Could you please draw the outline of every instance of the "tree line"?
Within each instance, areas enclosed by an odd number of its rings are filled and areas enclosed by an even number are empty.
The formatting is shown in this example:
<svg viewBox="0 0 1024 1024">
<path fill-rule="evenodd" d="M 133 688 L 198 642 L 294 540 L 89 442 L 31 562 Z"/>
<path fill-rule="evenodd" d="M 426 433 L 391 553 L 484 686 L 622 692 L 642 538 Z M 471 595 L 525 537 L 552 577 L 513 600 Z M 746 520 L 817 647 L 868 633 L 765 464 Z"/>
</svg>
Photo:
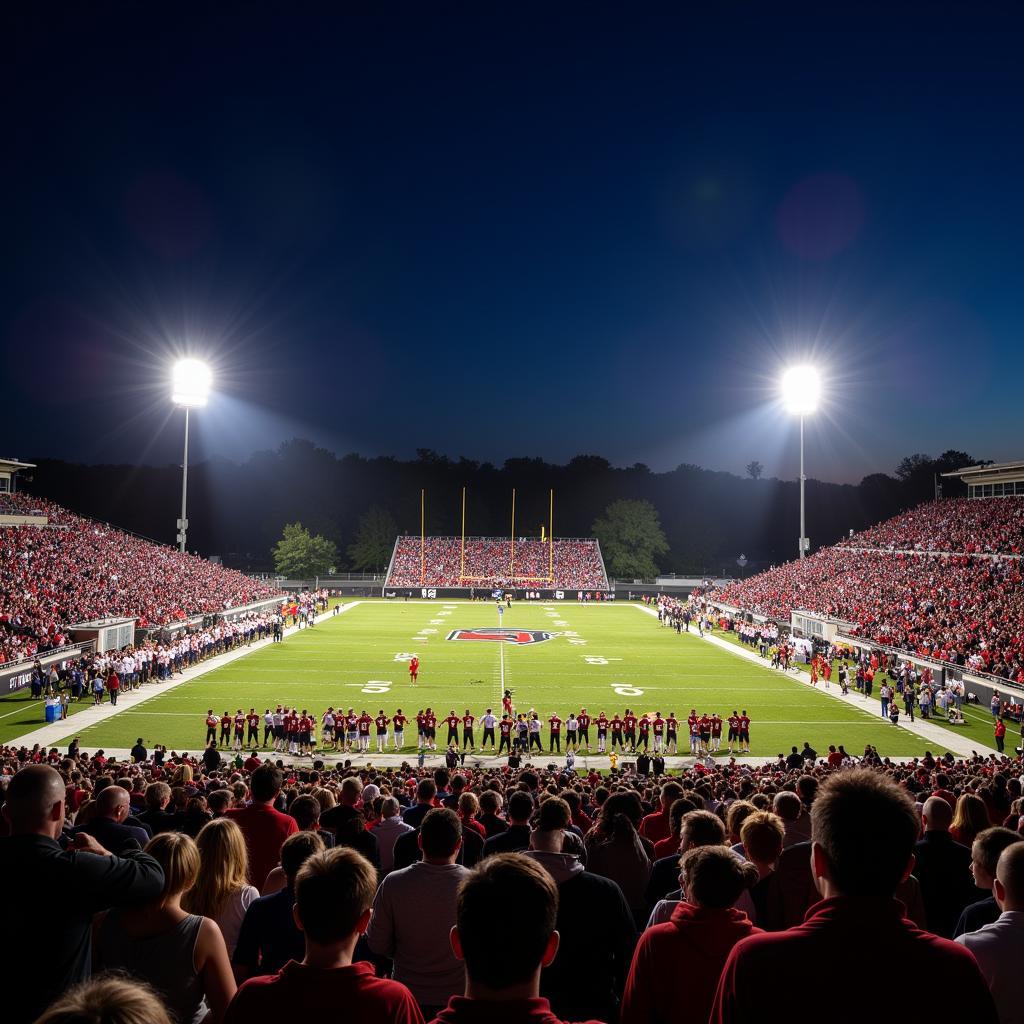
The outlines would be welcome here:
<svg viewBox="0 0 1024 1024">
<path fill-rule="evenodd" d="M 536 458 L 510 458 L 499 466 L 421 449 L 414 459 L 335 454 L 304 439 L 292 439 L 273 451 L 259 451 L 241 463 L 215 457 L 189 466 L 189 545 L 204 555 L 220 555 L 226 564 L 253 571 L 275 569 L 274 551 L 289 523 L 305 530 L 331 568 L 370 571 L 385 567 L 396 534 L 420 532 L 420 491 L 425 490 L 425 531 L 431 535 L 459 535 L 462 487 L 467 488 L 466 535 L 507 536 L 511 528 L 511 493 L 516 490 L 516 536 L 538 536 L 548 525 L 550 488 L 554 490 L 554 536 L 599 536 L 611 573 L 629 578 L 663 572 L 742 575 L 794 557 L 798 530 L 798 481 L 764 477 L 762 464 L 752 459 L 745 477 L 686 464 L 658 473 L 642 464 L 617 468 L 598 455 L 580 455 L 561 466 Z M 36 457 L 37 468 L 24 488 L 78 512 L 164 543 L 173 543 L 180 496 L 179 466 L 86 465 Z M 852 485 L 807 480 L 808 529 L 813 550 L 933 497 L 936 475 L 981 461 L 952 449 L 935 458 L 921 453 L 902 459 L 892 474 L 875 473 Z M 633 548 L 623 540 L 638 530 L 646 542 Z M 944 494 L 963 493 L 958 481 L 945 480 Z"/>
</svg>

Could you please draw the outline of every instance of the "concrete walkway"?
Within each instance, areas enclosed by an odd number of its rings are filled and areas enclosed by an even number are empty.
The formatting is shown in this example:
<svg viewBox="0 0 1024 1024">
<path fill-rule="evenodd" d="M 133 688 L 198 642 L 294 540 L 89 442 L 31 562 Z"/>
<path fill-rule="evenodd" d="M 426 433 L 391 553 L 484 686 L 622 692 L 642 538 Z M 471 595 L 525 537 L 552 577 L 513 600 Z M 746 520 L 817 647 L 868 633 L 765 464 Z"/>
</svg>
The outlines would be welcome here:
<svg viewBox="0 0 1024 1024">
<path fill-rule="evenodd" d="M 927 741 L 933 754 L 941 754 L 948 750 L 955 754 L 967 757 L 974 753 L 985 755 L 998 753 L 994 747 L 979 745 L 968 737 L 959 736 L 953 731 L 918 718 L 912 723 L 903 715 L 901 707 L 900 724 L 897 726 Z M 805 675 L 795 668 L 786 673 L 779 669 L 773 669 L 768 662 L 757 653 L 710 634 L 704 634 L 705 641 L 759 666 L 769 672 L 785 674 L 801 685 L 811 688 L 809 681 L 804 682 Z M 837 683 L 827 689 L 822 685 L 813 689 L 819 694 L 842 702 L 866 714 L 871 714 L 877 703 L 853 691 L 844 696 Z M 657 619 L 657 611 L 642 605 L 633 605 L 641 611 Z M 880 713 L 872 715 L 882 721 Z"/>
<path fill-rule="evenodd" d="M 201 662 L 167 681 L 151 681 L 144 684 L 136 691 L 120 693 L 117 705 L 111 705 L 108 701 L 82 710 L 61 721 L 46 725 L 8 741 L 9 746 L 32 746 L 36 744 L 49 748 L 60 745 L 59 741 L 65 740 L 122 712 L 138 706 L 155 697 L 161 696 L 187 682 L 239 659 L 274 642 L 272 637 L 243 646 Z M 340 607 L 337 614 L 342 614 L 362 602 L 354 601 Z M 335 616 L 332 609 L 316 618 L 317 624 Z M 285 638 L 301 631 L 297 625 L 284 629 Z M 92 700 L 91 694 L 82 700 Z"/>
</svg>

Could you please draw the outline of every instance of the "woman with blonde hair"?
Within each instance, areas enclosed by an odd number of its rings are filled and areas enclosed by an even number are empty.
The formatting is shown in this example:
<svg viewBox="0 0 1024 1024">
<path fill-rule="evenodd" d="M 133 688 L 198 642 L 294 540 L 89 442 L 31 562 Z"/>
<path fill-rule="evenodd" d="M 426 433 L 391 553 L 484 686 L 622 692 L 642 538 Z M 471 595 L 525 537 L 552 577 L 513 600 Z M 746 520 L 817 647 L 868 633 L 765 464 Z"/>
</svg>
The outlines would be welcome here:
<svg viewBox="0 0 1024 1024">
<path fill-rule="evenodd" d="M 183 905 L 187 911 L 213 919 L 221 930 L 229 955 L 233 954 L 243 919 L 248 908 L 260 895 L 259 891 L 247 882 L 248 852 L 242 832 L 233 819 L 219 818 L 208 822 L 198 833 L 196 841 L 200 857 L 200 868 L 194 885 L 184 896 Z"/>
<path fill-rule="evenodd" d="M 977 835 L 990 826 L 988 809 L 982 798 L 976 795 L 965 793 L 958 798 L 952 823 L 949 830 L 954 841 L 970 847 Z"/>
<path fill-rule="evenodd" d="M 74 987 L 52 1005 L 36 1020 L 35 1024 L 172 1024 L 171 1019 L 155 992 L 147 984 L 113 974 L 99 976 Z"/>
<path fill-rule="evenodd" d="M 115 908 L 95 918 L 94 965 L 97 969 L 122 971 L 152 986 L 178 1024 L 219 1024 L 236 990 L 227 949 L 216 921 L 184 911 L 181 905 L 182 896 L 192 888 L 200 871 L 200 856 L 195 842 L 183 833 L 169 832 L 155 836 L 145 849 L 161 865 L 165 880 L 162 894 L 153 902 L 133 907 Z"/>
</svg>

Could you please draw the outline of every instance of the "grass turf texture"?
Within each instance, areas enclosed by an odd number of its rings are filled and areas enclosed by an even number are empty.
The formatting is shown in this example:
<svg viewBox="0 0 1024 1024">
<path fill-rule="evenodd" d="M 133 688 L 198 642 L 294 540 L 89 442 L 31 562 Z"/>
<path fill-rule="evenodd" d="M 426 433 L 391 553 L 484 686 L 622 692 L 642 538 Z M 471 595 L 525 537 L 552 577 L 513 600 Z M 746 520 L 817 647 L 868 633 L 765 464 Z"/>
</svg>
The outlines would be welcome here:
<svg viewBox="0 0 1024 1024">
<path fill-rule="evenodd" d="M 600 712 L 673 712 L 684 721 L 690 708 L 727 715 L 735 708 L 746 708 L 752 719 L 752 754 L 772 756 L 806 740 L 823 755 L 829 743 L 843 744 L 853 753 L 872 743 L 885 755 L 919 755 L 929 743 L 880 719 L 875 701 L 866 701 L 867 709 L 850 708 L 801 682 L 746 661 L 688 634 L 679 636 L 629 605 L 515 604 L 500 619 L 492 602 L 366 601 L 325 622 L 163 693 L 152 683 L 150 699 L 80 733 L 84 749 L 127 748 L 139 737 L 181 751 L 202 749 L 207 710 L 264 709 L 284 702 L 320 715 L 328 706 L 392 714 L 399 706 L 410 719 L 429 704 L 441 720 L 453 707 L 460 716 L 467 706 L 478 720 L 488 706 L 499 712 L 503 685 L 513 690 L 517 711 L 535 707 L 545 720 L 553 711 L 563 717 L 585 705 L 594 717 Z M 556 633 L 546 642 L 520 646 L 494 641 L 446 640 L 452 630 L 499 626 Z M 41 711 L 22 698 L 0 700 L 0 741 L 39 728 Z M 417 652 L 421 661 L 419 685 L 410 686 L 406 657 Z M 415 721 L 406 726 L 404 751 L 415 753 Z M 77 734 L 71 719 L 63 743 Z M 444 744 L 446 728 L 438 722 L 439 746 Z M 546 720 L 543 739 L 546 754 L 548 743 Z"/>
</svg>

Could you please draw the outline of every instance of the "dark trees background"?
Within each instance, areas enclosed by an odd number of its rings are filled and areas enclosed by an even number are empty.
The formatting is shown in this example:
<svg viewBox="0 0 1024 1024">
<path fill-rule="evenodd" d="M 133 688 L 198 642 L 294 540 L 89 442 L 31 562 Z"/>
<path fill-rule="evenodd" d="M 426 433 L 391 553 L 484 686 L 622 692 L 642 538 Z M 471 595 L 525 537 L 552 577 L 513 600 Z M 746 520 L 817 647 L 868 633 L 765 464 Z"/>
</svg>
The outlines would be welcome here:
<svg viewBox="0 0 1024 1024">
<path fill-rule="evenodd" d="M 548 519 L 548 490 L 555 488 L 555 536 L 590 536 L 594 521 L 617 499 L 646 500 L 656 507 L 671 550 L 657 561 L 663 572 L 741 574 L 735 559 L 746 554 L 745 575 L 796 556 L 799 490 L 796 480 L 744 477 L 685 464 L 657 474 L 642 464 L 617 469 L 597 455 L 579 455 L 565 465 L 551 465 L 538 458 L 512 458 L 497 466 L 420 449 L 415 460 L 338 455 L 297 438 L 272 451 L 257 452 L 240 464 L 217 458 L 189 466 L 189 547 L 205 555 L 220 554 L 228 565 L 254 570 L 272 569 L 271 551 L 286 523 L 297 521 L 336 544 L 342 565 L 347 567 L 346 551 L 356 538 L 361 518 L 373 505 L 392 516 L 399 531 L 418 535 L 420 490 L 425 487 L 427 533 L 456 535 L 460 532 L 461 488 L 468 487 L 466 535 L 509 535 L 511 490 L 516 487 L 516 534 L 537 536 Z M 180 466 L 80 465 L 42 458 L 24 488 L 76 511 L 164 543 L 172 543 L 180 500 Z M 807 481 L 808 530 L 813 550 L 934 496 L 934 474 L 977 462 L 966 453 L 951 451 L 936 458 L 914 454 L 901 462 L 893 475 L 872 474 L 855 486 Z M 961 493 L 959 482 L 945 480 L 944 495 Z"/>
</svg>

